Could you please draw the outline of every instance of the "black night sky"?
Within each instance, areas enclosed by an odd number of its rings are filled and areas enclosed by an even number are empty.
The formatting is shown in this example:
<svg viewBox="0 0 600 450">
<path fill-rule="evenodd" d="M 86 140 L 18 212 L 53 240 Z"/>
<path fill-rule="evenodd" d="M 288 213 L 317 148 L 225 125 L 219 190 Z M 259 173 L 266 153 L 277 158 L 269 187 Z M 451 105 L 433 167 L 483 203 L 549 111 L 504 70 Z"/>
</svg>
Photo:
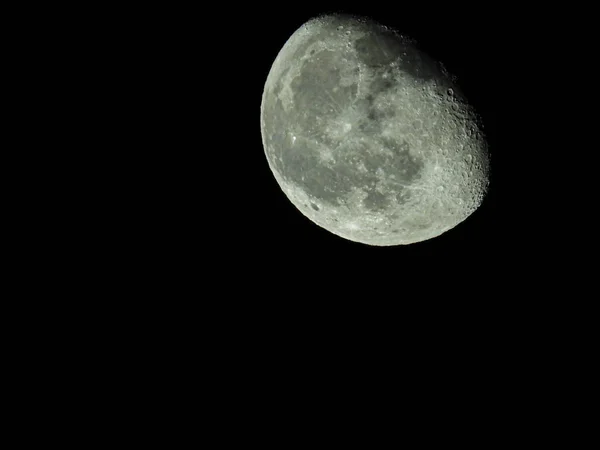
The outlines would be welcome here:
<svg viewBox="0 0 600 450">
<path fill-rule="evenodd" d="M 513 69 L 524 57 L 524 45 L 517 45 L 517 32 L 522 33 L 524 17 L 490 6 L 441 7 L 429 5 L 350 8 L 324 2 L 316 6 L 291 7 L 276 12 L 266 5 L 237 5 L 230 15 L 205 15 L 200 20 L 214 22 L 204 26 L 195 22 L 200 19 L 184 9 L 161 19 L 165 28 L 151 25 L 157 73 L 165 76 L 161 94 L 168 105 L 159 113 L 170 118 L 165 138 L 167 151 L 156 153 L 161 176 L 152 180 L 162 211 L 157 223 L 164 224 L 166 250 L 178 255 L 172 263 L 187 270 L 213 271 L 249 283 L 248 290 L 259 289 L 271 279 L 284 285 L 318 286 L 328 287 L 344 282 L 346 294 L 356 290 L 345 283 L 356 283 L 358 291 L 374 284 L 391 291 L 396 279 L 419 280 L 431 289 L 441 289 L 435 279 L 446 280 L 448 290 L 461 285 L 461 278 L 476 278 L 483 284 L 496 280 L 498 263 L 511 250 L 513 222 L 506 201 L 514 182 L 507 173 L 507 148 L 515 151 L 518 117 L 524 113 L 526 88 L 519 83 Z M 264 84 L 275 57 L 291 34 L 313 16 L 336 12 L 365 15 L 416 39 L 421 49 L 445 64 L 481 117 L 491 150 L 491 182 L 489 192 L 480 208 L 457 227 L 434 239 L 406 246 L 375 247 L 345 240 L 315 225 L 293 206 L 275 182 L 264 155 L 260 129 L 260 105 Z M 522 97 L 515 108 L 516 91 Z M 507 34 L 507 23 L 513 31 Z"/>
<path fill-rule="evenodd" d="M 499 3 L 369 2 L 368 9 L 321 1 L 313 7 L 308 2 L 204 4 L 147 4 L 126 13 L 115 10 L 103 26 L 92 68 L 99 81 L 86 87 L 113 102 L 100 122 L 106 130 L 101 149 L 95 155 L 103 177 L 98 186 L 107 214 L 94 212 L 99 231 L 81 241 L 82 253 L 90 254 L 84 243 L 93 239 L 104 258 L 91 254 L 101 265 L 93 270 L 75 260 L 85 271 L 96 270 L 99 285 L 116 307 L 107 311 L 111 318 L 125 318 L 126 328 L 147 327 L 147 332 L 134 333 L 137 347 L 178 355 L 187 362 L 211 352 L 218 356 L 217 371 L 226 370 L 233 386 L 253 371 L 269 383 L 285 371 L 296 373 L 299 348 L 314 365 L 313 354 L 324 354 L 315 371 L 344 351 L 350 361 L 370 370 L 372 364 L 355 356 L 357 352 L 395 363 L 406 349 L 425 359 L 440 351 L 448 361 L 456 360 L 456 349 L 473 349 L 467 356 L 479 367 L 482 357 L 488 357 L 489 365 L 476 371 L 498 372 L 497 354 L 511 338 L 519 349 L 518 331 L 534 330 L 537 323 L 556 324 L 540 317 L 548 308 L 548 291 L 554 291 L 554 280 L 538 264 L 564 236 L 553 234 L 550 246 L 542 239 L 554 232 L 545 226 L 557 213 L 542 202 L 544 186 L 535 181 L 547 150 L 533 131 L 538 114 L 537 100 L 548 93 L 538 74 L 542 58 L 536 51 L 549 43 L 534 27 L 541 16 Z M 265 81 L 276 56 L 286 41 L 304 23 L 315 16 L 336 12 L 367 16 L 417 40 L 421 49 L 445 65 L 481 117 L 491 150 L 491 185 L 483 204 L 467 219 L 439 237 L 406 246 L 376 247 L 349 241 L 322 229 L 300 213 L 281 190 L 267 163 L 260 130 L 260 107 Z M 545 335 L 539 334 L 531 347 L 523 347 L 524 361 L 535 355 Z M 441 361 L 430 376 L 443 376 L 452 366 Z M 564 188 L 554 181 L 550 186 L 552 194 Z M 264 377 L 262 368 L 271 365 L 276 369 Z M 247 384 L 243 390 L 262 392 Z M 146 340 L 155 334 L 157 345 Z M 80 228 L 79 217 L 70 227 Z M 520 366 L 511 376 L 519 378 Z"/>
</svg>

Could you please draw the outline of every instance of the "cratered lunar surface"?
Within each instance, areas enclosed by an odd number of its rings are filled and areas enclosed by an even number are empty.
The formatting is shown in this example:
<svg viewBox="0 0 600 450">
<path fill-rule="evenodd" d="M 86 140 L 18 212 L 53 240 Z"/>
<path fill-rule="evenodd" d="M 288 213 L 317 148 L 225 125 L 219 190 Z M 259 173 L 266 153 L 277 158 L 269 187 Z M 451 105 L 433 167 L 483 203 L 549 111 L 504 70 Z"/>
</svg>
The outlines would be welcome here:
<svg viewBox="0 0 600 450">
<path fill-rule="evenodd" d="M 261 107 L 261 131 L 266 158 L 277 182 L 290 201 L 309 219 L 330 232 L 352 241 L 381 246 L 409 244 L 433 238 L 453 228 L 476 210 L 484 198 L 489 182 L 489 159 L 487 147 L 476 113 L 461 93 L 456 81 L 442 65 L 419 50 L 414 41 L 371 20 L 339 15 L 329 15 L 310 20 L 298 29 L 285 44 L 274 61 L 265 83 Z"/>
</svg>

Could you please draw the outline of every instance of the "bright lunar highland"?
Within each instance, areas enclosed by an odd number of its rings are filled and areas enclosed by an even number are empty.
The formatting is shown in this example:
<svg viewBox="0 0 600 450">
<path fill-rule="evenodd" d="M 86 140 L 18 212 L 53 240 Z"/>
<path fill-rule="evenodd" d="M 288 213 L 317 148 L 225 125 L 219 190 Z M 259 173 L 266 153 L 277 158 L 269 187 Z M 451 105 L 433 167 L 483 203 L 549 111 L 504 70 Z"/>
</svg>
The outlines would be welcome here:
<svg viewBox="0 0 600 450">
<path fill-rule="evenodd" d="M 462 94 L 455 78 L 448 73 L 442 64 L 420 51 L 416 42 L 372 20 L 342 15 L 329 15 L 313 19 L 301 26 L 286 42 L 274 61 L 265 83 L 261 107 L 261 131 L 266 158 L 278 184 L 289 199 L 307 218 L 332 233 L 352 241 L 381 246 L 410 244 L 434 238 L 458 225 L 480 206 L 489 185 L 489 158 L 487 144 L 476 112 Z"/>
</svg>

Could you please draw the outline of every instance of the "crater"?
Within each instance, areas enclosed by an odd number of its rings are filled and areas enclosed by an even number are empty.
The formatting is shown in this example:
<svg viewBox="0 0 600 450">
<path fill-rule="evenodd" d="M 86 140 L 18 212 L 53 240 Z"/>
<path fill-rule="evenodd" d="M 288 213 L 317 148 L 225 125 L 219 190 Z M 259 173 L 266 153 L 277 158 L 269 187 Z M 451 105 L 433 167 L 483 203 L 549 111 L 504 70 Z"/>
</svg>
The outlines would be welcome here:
<svg viewBox="0 0 600 450">
<path fill-rule="evenodd" d="M 316 211 L 319 211 L 319 207 L 315 204 L 313 203 L 310 204 L 312 208 L 313 209 Z"/>
</svg>

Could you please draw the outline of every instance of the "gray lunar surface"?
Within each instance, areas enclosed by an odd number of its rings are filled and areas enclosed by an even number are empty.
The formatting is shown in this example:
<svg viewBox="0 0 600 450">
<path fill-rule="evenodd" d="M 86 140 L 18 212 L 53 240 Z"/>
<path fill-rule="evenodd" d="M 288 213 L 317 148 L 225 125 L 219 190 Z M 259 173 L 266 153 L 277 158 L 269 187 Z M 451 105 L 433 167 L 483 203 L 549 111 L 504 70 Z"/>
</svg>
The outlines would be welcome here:
<svg viewBox="0 0 600 450">
<path fill-rule="evenodd" d="M 484 198 L 489 182 L 489 159 L 487 147 L 476 113 L 463 96 L 453 77 L 438 63 L 419 50 L 415 42 L 371 20 L 338 15 L 331 15 L 313 19 L 302 26 L 289 38 L 274 61 L 265 83 L 261 107 L 261 131 L 266 158 L 278 184 L 289 199 L 307 218 L 332 233 L 352 241 L 381 246 L 410 244 L 434 238 L 456 226 L 476 210 Z"/>
</svg>

